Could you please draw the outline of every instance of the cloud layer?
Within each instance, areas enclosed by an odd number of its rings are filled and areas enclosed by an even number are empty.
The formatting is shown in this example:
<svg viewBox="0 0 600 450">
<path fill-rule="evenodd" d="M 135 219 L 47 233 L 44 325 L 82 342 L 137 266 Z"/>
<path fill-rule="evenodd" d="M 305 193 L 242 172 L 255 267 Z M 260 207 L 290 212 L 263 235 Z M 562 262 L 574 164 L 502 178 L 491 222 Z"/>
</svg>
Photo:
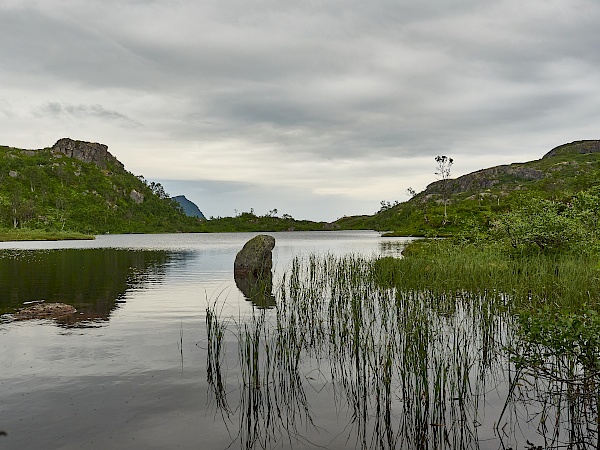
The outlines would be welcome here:
<svg viewBox="0 0 600 450">
<path fill-rule="evenodd" d="M 403 200 L 407 186 L 419 190 L 434 179 L 434 156 L 445 153 L 455 158 L 455 175 L 497 164 L 537 158 L 553 147 L 573 140 L 598 138 L 596 124 L 600 122 L 600 55 L 597 51 L 600 4 L 594 0 L 460 0 L 412 2 L 401 0 L 302 2 L 261 1 L 121 0 L 5 0 L 0 8 L 0 144 L 42 148 L 65 136 L 105 143 L 129 170 L 197 193 L 189 196 L 208 215 L 226 215 L 265 203 L 299 217 L 332 220 L 345 214 L 374 213 L 382 199 Z"/>
</svg>

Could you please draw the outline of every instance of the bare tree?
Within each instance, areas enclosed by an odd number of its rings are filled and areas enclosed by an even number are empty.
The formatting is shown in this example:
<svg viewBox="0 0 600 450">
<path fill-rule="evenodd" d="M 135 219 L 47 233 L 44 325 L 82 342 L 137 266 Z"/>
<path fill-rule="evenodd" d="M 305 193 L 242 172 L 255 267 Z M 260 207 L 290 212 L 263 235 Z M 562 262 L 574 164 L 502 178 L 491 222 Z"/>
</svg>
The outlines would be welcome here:
<svg viewBox="0 0 600 450">
<path fill-rule="evenodd" d="M 449 180 L 451 173 L 451 168 L 453 164 L 453 159 L 443 155 L 441 156 L 436 156 L 435 160 L 437 164 L 436 171 L 435 173 L 442 182 L 442 194 L 444 206 L 444 220 L 442 224 L 444 226 L 447 222 L 447 212 L 448 194 L 448 190 L 447 181 Z"/>
</svg>

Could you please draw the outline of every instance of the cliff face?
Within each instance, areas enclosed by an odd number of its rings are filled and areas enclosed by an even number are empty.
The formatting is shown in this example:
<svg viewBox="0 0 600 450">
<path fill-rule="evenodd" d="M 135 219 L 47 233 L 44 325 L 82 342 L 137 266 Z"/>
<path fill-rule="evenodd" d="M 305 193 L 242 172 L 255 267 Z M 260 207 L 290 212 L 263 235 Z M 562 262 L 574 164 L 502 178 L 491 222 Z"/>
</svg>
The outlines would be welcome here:
<svg viewBox="0 0 600 450">
<path fill-rule="evenodd" d="M 124 165 L 108 151 L 108 146 L 102 144 L 73 140 L 69 138 L 62 138 L 57 141 L 52 148 L 53 153 L 60 153 L 87 163 L 93 163 L 102 169 L 106 169 L 109 162 L 110 162 L 124 170 Z"/>
</svg>

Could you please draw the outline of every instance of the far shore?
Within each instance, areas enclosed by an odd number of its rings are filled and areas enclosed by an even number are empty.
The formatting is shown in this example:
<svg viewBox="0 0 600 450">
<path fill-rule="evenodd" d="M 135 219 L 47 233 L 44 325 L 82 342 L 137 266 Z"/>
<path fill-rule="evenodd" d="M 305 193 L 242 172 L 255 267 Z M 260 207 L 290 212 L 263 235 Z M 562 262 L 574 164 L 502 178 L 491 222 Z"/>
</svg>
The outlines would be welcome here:
<svg viewBox="0 0 600 450">
<path fill-rule="evenodd" d="M 96 236 L 77 232 L 63 231 L 32 230 L 30 229 L 9 229 L 5 228 L 0 230 L 0 242 L 21 241 L 51 241 L 74 240 L 94 240 Z"/>
</svg>

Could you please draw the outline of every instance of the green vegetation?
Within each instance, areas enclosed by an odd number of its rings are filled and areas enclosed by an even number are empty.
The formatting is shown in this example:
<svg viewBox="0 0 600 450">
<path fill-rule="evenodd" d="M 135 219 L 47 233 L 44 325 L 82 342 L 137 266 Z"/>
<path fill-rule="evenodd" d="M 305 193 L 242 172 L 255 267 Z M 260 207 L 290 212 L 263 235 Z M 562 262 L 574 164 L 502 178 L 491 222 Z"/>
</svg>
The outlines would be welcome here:
<svg viewBox="0 0 600 450">
<path fill-rule="evenodd" d="M 314 222 L 306 220 L 297 220 L 289 215 L 285 214 L 280 217 L 276 216 L 276 209 L 267 214 L 260 216 L 255 214 L 252 208 L 250 212 L 243 212 L 233 217 L 222 217 L 212 218 L 199 224 L 198 230 L 205 232 L 228 232 L 283 231 L 316 231 L 328 229 L 328 224 L 321 222 Z"/>
<path fill-rule="evenodd" d="M 93 163 L 66 156 L 49 148 L 38 150 L 26 150 L 0 146 L 0 240 L 85 238 L 95 234 L 116 233 L 205 232 L 321 230 L 328 226 L 323 223 L 296 220 L 285 214 L 281 217 L 276 217 L 276 209 L 263 216 L 256 216 L 252 210 L 233 217 L 218 218 L 208 221 L 186 216 L 179 203 L 171 199 L 160 183 L 150 182 L 125 170 L 115 158 L 107 158 L 106 164 L 101 167 Z"/>
<path fill-rule="evenodd" d="M 440 180 L 429 185 L 425 191 L 417 194 L 410 188 L 412 199 L 402 203 L 383 202 L 380 211 L 372 216 L 345 217 L 335 222 L 345 229 L 373 229 L 392 232 L 389 235 L 406 236 L 449 236 L 468 229 L 474 224 L 487 228 L 499 214 L 509 212 L 522 207 L 529 200 L 551 200 L 567 207 L 578 193 L 600 186 L 600 152 L 579 153 L 590 149 L 591 143 L 598 144 L 598 141 L 583 141 L 564 145 L 550 152 L 543 158 L 539 160 L 486 169 L 454 179 L 445 178 L 439 175 Z M 441 161 L 437 161 L 436 174 L 444 174 L 439 165 Z"/>
<path fill-rule="evenodd" d="M 189 218 L 183 213 L 176 202 L 170 200 L 160 184 L 151 183 L 126 171 L 113 161 L 108 161 L 106 169 L 100 169 L 97 165 L 55 153 L 50 149 L 28 151 L 7 147 L 0 147 L 0 226 L 6 230 L 23 228 L 52 232 L 72 231 L 86 234 L 196 231 L 198 222 L 194 219 Z M 8 237 L 17 235 L 5 232 Z"/>
<path fill-rule="evenodd" d="M 87 240 L 94 239 L 94 235 L 85 234 L 76 232 L 60 231 L 34 230 L 23 228 L 18 228 L 14 229 L 0 229 L 0 242 L 15 241 L 42 241 L 40 240 L 48 241 L 71 240 Z"/>
</svg>

